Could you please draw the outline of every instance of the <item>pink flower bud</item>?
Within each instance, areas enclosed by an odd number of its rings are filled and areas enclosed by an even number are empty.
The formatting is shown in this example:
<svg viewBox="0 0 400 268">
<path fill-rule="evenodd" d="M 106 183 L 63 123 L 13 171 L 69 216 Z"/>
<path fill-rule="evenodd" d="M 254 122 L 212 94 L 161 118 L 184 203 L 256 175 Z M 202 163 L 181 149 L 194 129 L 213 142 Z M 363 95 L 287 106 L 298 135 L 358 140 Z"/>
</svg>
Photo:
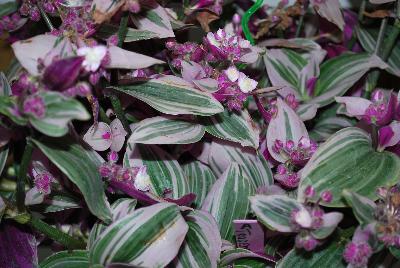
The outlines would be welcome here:
<svg viewBox="0 0 400 268">
<path fill-rule="evenodd" d="M 239 25 L 240 25 L 241 21 L 241 16 L 239 14 L 235 13 L 232 20 L 234 24 Z"/>
<path fill-rule="evenodd" d="M 107 163 L 103 163 L 99 168 L 99 172 L 101 176 L 101 177 L 106 178 L 108 178 L 111 174 L 112 170 L 109 164 Z"/>
<path fill-rule="evenodd" d="M 286 167 L 282 164 L 278 166 L 277 169 L 277 173 L 281 175 L 285 175 L 287 171 Z"/>
<path fill-rule="evenodd" d="M 369 244 L 367 243 L 357 243 L 351 242 L 346 245 L 346 247 L 343 256 L 346 262 L 350 264 L 354 267 L 366 267 L 367 264 L 369 259 L 372 254 L 372 250 Z"/>
<path fill-rule="evenodd" d="M 62 91 L 73 86 L 78 78 L 81 72 L 81 68 L 84 57 L 71 57 L 73 58 L 68 58 L 55 61 L 46 68 L 43 77 L 43 83 L 51 90 Z"/>
<path fill-rule="evenodd" d="M 25 114 L 29 114 L 37 118 L 43 118 L 45 115 L 46 109 L 44 101 L 41 96 L 35 95 L 34 96 L 30 96 L 24 101 L 23 106 L 23 111 Z"/>
<path fill-rule="evenodd" d="M 35 21 L 39 21 L 41 18 L 40 12 L 38 8 L 37 7 L 33 7 L 30 11 L 29 13 L 30 17 L 31 20 Z"/>
<path fill-rule="evenodd" d="M 313 186 L 309 185 L 309 187 L 308 185 L 304 191 L 304 193 L 307 198 L 311 198 L 314 197 L 315 193 L 315 188 L 314 190 Z"/>
<path fill-rule="evenodd" d="M 295 145 L 294 141 L 290 140 L 287 140 L 285 144 L 285 148 L 287 151 L 291 151 L 294 147 Z"/>
<path fill-rule="evenodd" d="M 332 193 L 330 192 L 332 191 L 327 190 L 321 193 L 321 198 L 324 202 L 329 203 L 332 201 L 333 197 Z"/>
</svg>

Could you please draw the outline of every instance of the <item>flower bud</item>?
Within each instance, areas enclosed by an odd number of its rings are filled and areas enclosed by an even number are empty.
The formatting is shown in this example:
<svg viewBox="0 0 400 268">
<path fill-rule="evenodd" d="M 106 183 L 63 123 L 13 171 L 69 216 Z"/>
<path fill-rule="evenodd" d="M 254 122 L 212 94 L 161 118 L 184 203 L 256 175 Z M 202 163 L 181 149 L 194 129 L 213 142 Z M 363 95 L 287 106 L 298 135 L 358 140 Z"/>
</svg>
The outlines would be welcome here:
<svg viewBox="0 0 400 268">
<path fill-rule="evenodd" d="M 68 58 L 55 61 L 48 66 L 45 70 L 43 77 L 43 83 L 51 90 L 62 91 L 73 86 L 75 83 L 81 72 L 81 68 L 84 57 L 71 57 L 73 58 Z"/>
<path fill-rule="evenodd" d="M 331 192 L 331 191 L 328 190 L 321 193 L 321 198 L 324 202 L 328 203 L 332 202 L 333 196 Z"/>
</svg>

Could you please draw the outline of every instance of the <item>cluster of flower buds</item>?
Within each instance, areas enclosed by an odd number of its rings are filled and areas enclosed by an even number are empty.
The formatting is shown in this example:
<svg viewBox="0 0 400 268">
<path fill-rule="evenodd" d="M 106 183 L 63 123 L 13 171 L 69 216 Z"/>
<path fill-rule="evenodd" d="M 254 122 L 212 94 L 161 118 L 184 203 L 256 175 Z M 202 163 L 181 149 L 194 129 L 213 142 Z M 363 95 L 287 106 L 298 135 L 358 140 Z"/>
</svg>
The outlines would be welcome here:
<svg viewBox="0 0 400 268">
<path fill-rule="evenodd" d="M 389 113 L 393 114 L 393 109 L 388 106 L 395 105 L 394 100 L 395 99 L 390 98 L 389 101 L 385 99 L 384 94 L 381 90 L 377 90 L 375 91 L 374 91 L 371 97 L 371 103 L 366 110 L 364 115 L 363 118 L 366 122 L 374 124 L 384 124 L 388 123 L 388 117 L 391 119 L 392 116 L 387 113 Z"/>
<path fill-rule="evenodd" d="M 208 32 L 205 42 L 208 46 L 210 52 L 215 59 L 216 60 L 225 60 L 230 61 L 235 63 L 240 61 L 243 55 L 249 52 L 252 46 L 248 40 L 244 39 L 240 36 L 227 33 L 224 29 L 219 29 L 216 33 Z"/>
<path fill-rule="evenodd" d="M 99 168 L 100 175 L 104 178 L 106 178 L 109 180 L 113 180 L 131 184 L 137 189 L 141 191 L 149 191 L 151 183 L 149 175 L 147 174 L 147 170 L 145 166 L 137 167 L 123 167 L 115 163 L 118 161 L 118 155 L 116 151 L 111 151 L 108 155 L 108 162 L 103 163 Z"/>
<path fill-rule="evenodd" d="M 321 193 L 320 198 L 315 204 L 307 205 L 302 206 L 301 209 L 294 209 L 291 214 L 292 230 L 298 233 L 295 240 L 295 244 L 297 248 L 302 248 L 308 251 L 310 251 L 316 248 L 322 242 L 320 238 L 315 236 L 314 233 L 325 226 L 329 225 L 336 226 L 343 217 L 339 214 L 331 215 L 328 218 L 325 213 L 319 205 L 318 205 L 320 201 L 325 201 L 323 202 L 328 203 L 332 201 L 332 193 L 329 191 L 325 191 Z M 315 190 L 310 186 L 306 188 L 305 193 L 308 198 L 313 198 L 315 194 Z"/>
<path fill-rule="evenodd" d="M 39 21 L 41 18 L 40 11 L 38 7 L 37 6 L 37 0 L 24 0 L 19 10 L 20 14 L 24 16 L 28 16 L 32 21 Z"/>
<path fill-rule="evenodd" d="M 295 96 L 294 94 L 288 94 L 284 99 L 285 103 L 286 102 L 295 112 L 299 106 L 300 102 Z"/>
<path fill-rule="evenodd" d="M 32 169 L 32 174 L 34 178 L 34 184 L 38 191 L 46 195 L 50 194 L 51 190 L 51 184 L 54 180 L 54 178 L 52 174 L 46 171 L 43 171 L 43 170 L 39 172 L 35 169 Z"/>
<path fill-rule="evenodd" d="M 80 35 L 84 35 L 86 37 L 90 36 L 95 33 L 96 29 L 96 25 L 91 18 L 91 6 L 89 0 L 86 6 L 79 8 L 72 8 L 66 9 L 64 14 L 61 14 L 63 19 L 60 28 L 59 26 L 60 33 L 65 32 L 70 34 L 71 32 L 76 33 Z"/>
<path fill-rule="evenodd" d="M 218 76 L 218 91 L 212 94 L 218 100 L 227 103 L 228 110 L 236 110 L 240 111 L 242 109 L 243 103 L 246 99 L 249 93 L 255 89 L 258 83 L 255 80 L 251 79 L 241 72 L 239 72 L 235 66 L 232 66 L 223 72 Z"/>
<path fill-rule="evenodd" d="M 171 63 L 174 68 L 180 69 L 182 66 L 182 61 L 190 61 L 197 62 L 197 63 L 203 60 L 206 55 L 207 54 L 202 45 L 197 44 L 192 42 L 188 42 L 181 44 L 177 43 L 177 42 L 172 40 L 166 43 L 166 47 L 169 51 L 170 52 L 170 56 L 172 59 Z"/>
<path fill-rule="evenodd" d="M 314 154 L 318 147 L 317 143 L 306 137 L 301 137 L 297 144 L 292 140 L 288 140 L 284 142 L 280 140 L 276 140 L 274 144 L 273 150 L 274 152 L 282 155 L 289 160 L 291 164 L 298 166 L 304 166 L 311 157 Z"/>
<path fill-rule="evenodd" d="M 21 25 L 22 20 L 23 20 L 19 14 L 20 13 L 14 13 L 11 15 L 7 16 L 3 16 L 0 20 L 0 36 L 4 30 L 4 32 L 11 32 L 17 30 Z"/>
<path fill-rule="evenodd" d="M 37 80 L 33 77 L 24 72 L 23 74 L 22 72 L 16 82 L 13 83 L 11 87 L 12 94 L 15 96 L 20 96 L 28 94 L 34 94 L 38 92 L 39 86 L 39 84 Z"/>
<path fill-rule="evenodd" d="M 367 267 L 368 261 L 372 254 L 373 250 L 368 242 L 372 234 L 372 232 L 368 226 L 363 229 L 360 227 L 357 228 L 353 236 L 352 241 L 347 244 L 345 249 L 343 253 L 343 257 L 345 261 L 355 268 L 360 268 Z"/>
</svg>

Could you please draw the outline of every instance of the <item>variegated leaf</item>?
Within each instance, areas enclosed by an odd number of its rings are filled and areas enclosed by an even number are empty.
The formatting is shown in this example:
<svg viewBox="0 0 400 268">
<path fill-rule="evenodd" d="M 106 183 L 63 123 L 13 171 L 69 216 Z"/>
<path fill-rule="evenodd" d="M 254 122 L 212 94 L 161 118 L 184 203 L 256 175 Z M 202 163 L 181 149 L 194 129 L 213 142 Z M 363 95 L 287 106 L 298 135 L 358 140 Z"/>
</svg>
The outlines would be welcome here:
<svg viewBox="0 0 400 268">
<path fill-rule="evenodd" d="M 18 2 L 15 0 L 1 0 L 0 3 L 0 18 L 1 18 L 17 11 L 18 9 Z"/>
<path fill-rule="evenodd" d="M 153 32 L 159 35 L 159 38 L 175 37 L 169 17 L 165 9 L 154 0 L 149 1 L 143 2 L 144 4 L 141 3 L 142 7 L 146 9 L 145 15 L 143 16 L 136 15 L 132 15 L 133 22 L 139 30 L 145 30 Z"/>
<path fill-rule="evenodd" d="M 43 92 L 39 94 L 43 98 L 45 105 L 46 109 L 45 114 L 43 118 L 37 118 L 32 116 L 29 120 L 33 127 L 44 134 L 53 137 L 60 137 L 64 135 L 68 132 L 68 124 L 71 120 L 75 119 L 80 120 L 86 120 L 90 119 L 90 114 L 86 110 L 84 106 L 78 101 L 76 99 L 64 97 L 63 95 L 57 92 Z"/>
<path fill-rule="evenodd" d="M 236 219 L 244 219 L 247 215 L 249 211 L 249 202 L 248 197 L 254 193 L 255 191 L 254 187 L 244 175 L 242 170 L 237 163 L 232 163 L 215 183 L 209 192 L 203 204 L 201 209 L 210 212 L 217 222 L 223 239 L 234 241 L 234 236 L 233 225 L 232 221 Z"/>
<path fill-rule="evenodd" d="M 235 162 L 239 164 L 246 177 L 249 179 L 256 188 L 264 186 L 268 186 L 273 184 L 273 176 L 270 167 L 262 154 L 255 150 L 248 148 L 244 148 L 232 143 L 218 140 L 214 140 L 211 144 L 208 160 L 209 165 L 215 174 L 219 176 L 227 169 L 231 162 Z"/>
<path fill-rule="evenodd" d="M 202 123 L 205 127 L 206 132 L 212 135 L 221 139 L 227 140 L 240 143 L 243 146 L 250 146 L 257 149 L 259 145 L 259 130 L 253 121 L 249 114 L 247 110 L 243 110 L 238 113 L 225 110 L 224 112 L 210 117 L 205 117 L 201 119 Z"/>
<path fill-rule="evenodd" d="M 93 12 L 93 18 L 96 24 L 100 24 L 111 19 L 113 16 L 125 3 L 124 1 L 104 0 L 94 0 L 92 3 L 91 9 Z"/>
<path fill-rule="evenodd" d="M 80 268 L 89 267 L 88 251 L 84 250 L 74 250 L 72 251 L 61 251 L 54 254 L 50 256 L 44 260 L 39 264 L 40 268 L 62 268 L 66 267 L 71 268 Z"/>
<path fill-rule="evenodd" d="M 2 72 L 0 72 L 0 96 L 7 96 L 11 95 L 11 88 L 9 83 L 4 73 Z"/>
<path fill-rule="evenodd" d="M 354 125 L 352 121 L 351 120 L 344 117 L 328 117 L 317 122 L 312 129 L 309 134 L 311 139 L 317 142 L 325 141 L 328 138 L 333 134 L 338 131 L 344 128 L 353 126 Z"/>
<path fill-rule="evenodd" d="M 102 180 L 98 171 L 98 167 L 101 163 L 97 154 L 92 151 L 86 149 L 69 139 L 56 140 L 52 139 L 45 139 L 41 140 L 33 140 L 36 146 L 80 189 L 91 212 L 100 219 L 106 222 L 111 222 L 111 214 L 110 207 L 105 195 Z"/>
<path fill-rule="evenodd" d="M 258 255 L 253 252 L 246 249 L 240 248 L 235 248 L 237 249 L 232 249 L 225 251 L 222 255 L 221 253 L 221 258 L 219 263 L 219 267 L 229 267 L 233 264 L 234 267 L 247 267 L 251 268 L 266 267 L 266 262 L 270 261 L 269 259 L 264 256 Z M 241 266 L 240 261 L 244 259 L 249 260 L 255 260 L 258 265 L 261 263 L 263 264 L 260 266 L 252 266 L 254 265 L 246 266 L 247 265 Z"/>
<path fill-rule="evenodd" d="M 345 23 L 343 15 L 340 8 L 340 4 L 339 0 L 320 1 L 316 0 L 312 0 L 310 1 L 314 8 L 320 16 L 324 18 L 338 26 L 339 29 L 343 31 L 344 29 Z"/>
<path fill-rule="evenodd" d="M 204 135 L 205 129 L 202 125 L 183 120 L 177 118 L 173 118 L 159 116 L 157 117 L 149 118 L 137 123 L 127 143 L 155 144 L 188 144 L 198 142 Z"/>
<path fill-rule="evenodd" d="M 6 163 L 8 156 L 9 149 L 7 145 L 0 148 L 0 175 L 1 175 Z"/>
<path fill-rule="evenodd" d="M 291 215 L 294 210 L 300 210 L 303 208 L 302 205 L 295 200 L 285 195 L 257 195 L 250 198 L 251 208 L 259 220 L 271 230 L 276 230 L 280 232 L 291 232 L 292 230 Z"/>
<path fill-rule="evenodd" d="M 365 225 L 371 223 L 374 219 L 376 204 L 371 200 L 370 199 L 353 192 L 346 190 L 343 191 L 343 196 L 346 200 L 346 201 L 352 208 L 354 214 L 357 219 L 361 224 Z"/>
<path fill-rule="evenodd" d="M 339 131 L 332 136 L 323 144 L 318 149 L 303 169 L 301 175 L 301 180 L 298 192 L 298 198 L 301 202 L 305 200 L 304 191 L 308 185 L 312 185 L 317 193 L 313 201 L 316 201 L 320 193 L 327 190 L 331 191 L 333 195 L 333 201 L 323 205 L 334 207 L 342 207 L 346 205 L 342 197 L 342 190 L 346 189 L 372 199 L 376 201 L 377 197 L 374 191 L 380 186 L 389 186 L 393 185 L 397 182 L 400 175 L 400 159 L 395 155 L 389 152 L 377 152 L 373 150 L 370 137 L 367 133 L 358 128 L 350 127 Z"/>
<path fill-rule="evenodd" d="M 125 43 L 156 38 L 159 38 L 158 34 L 149 31 L 143 30 L 139 30 L 128 27 L 127 30 L 124 40 Z M 95 35 L 102 39 L 106 40 L 107 39 L 113 35 L 117 34 L 118 32 L 119 27 L 116 25 L 105 23 L 99 27 Z"/>
<path fill-rule="evenodd" d="M 177 161 L 173 157 L 156 145 L 150 145 L 134 144 L 128 143 L 124 159 L 124 166 L 146 166 L 151 182 L 151 191 L 162 198 L 166 190 L 171 190 L 172 198 L 177 199 L 189 193 L 189 187 L 187 179 L 182 169 Z"/>
<path fill-rule="evenodd" d="M 216 268 L 222 246 L 222 242 L 217 223 L 216 223 L 214 218 L 208 213 L 203 211 L 196 210 L 189 213 L 185 218 L 189 228 L 184 242 L 176 258 L 175 259 L 173 267 L 184 268 L 201 268 L 205 267 Z"/>
<path fill-rule="evenodd" d="M 346 53 L 336 57 L 335 57 L 323 63 L 320 69 L 320 75 L 314 90 L 315 97 L 309 101 L 312 103 L 318 104 L 322 107 L 327 105 L 335 101 L 334 97 L 341 96 L 349 89 L 366 73 L 373 68 L 385 68 L 387 65 L 375 55 L 370 55 L 366 53 Z"/>
<path fill-rule="evenodd" d="M 359 26 L 356 29 L 357 36 L 362 46 L 367 52 L 372 53 L 374 52 L 377 45 L 378 32 L 373 30 L 365 29 Z M 398 42 L 393 48 L 389 57 L 387 61 L 388 65 L 387 71 L 392 74 L 398 76 L 400 76 L 400 45 Z M 390 32 L 390 27 L 389 30 Z"/>
<path fill-rule="evenodd" d="M 52 193 L 44 199 L 43 203 L 34 207 L 35 210 L 40 212 L 43 213 L 49 213 L 62 211 L 68 209 L 79 208 L 81 207 L 80 200 L 76 198 L 73 196 L 67 195 L 66 193 L 56 192 L 52 191 Z"/>
<path fill-rule="evenodd" d="M 170 203 L 161 203 L 151 206 L 139 209 L 115 222 L 106 229 L 95 242 L 90 252 L 89 257 L 91 265 L 99 264 L 104 265 L 111 263 L 124 263 L 146 267 L 164 267 L 176 256 L 188 230 L 188 226 L 181 215 L 177 206 Z"/>
<path fill-rule="evenodd" d="M 276 140 L 281 140 L 279 141 L 285 142 L 290 139 L 296 143 L 303 137 L 308 138 L 308 133 L 306 128 L 303 122 L 292 108 L 287 105 L 281 98 L 277 98 L 277 107 L 278 111 L 275 117 L 271 119 L 270 123 L 268 126 L 266 138 L 267 138 L 267 147 L 269 152 L 274 159 L 282 163 L 286 161 L 285 157 L 278 153 L 273 150 L 274 145 Z"/>
<path fill-rule="evenodd" d="M 129 69 L 140 69 L 149 67 L 157 64 L 161 64 L 166 63 L 155 58 L 127 50 L 121 48 L 116 46 L 110 46 L 108 49 L 110 59 L 108 64 L 107 64 L 106 68 Z"/>
<path fill-rule="evenodd" d="M 200 208 L 207 194 L 217 179 L 213 172 L 210 168 L 199 161 L 194 161 L 189 163 L 182 166 L 187 176 L 189 185 L 190 192 L 196 194 L 196 198 L 193 203 L 196 208 Z"/>
<path fill-rule="evenodd" d="M 141 100 L 145 102 L 157 110 L 164 113 L 173 115 L 184 114 L 194 114 L 207 116 L 223 112 L 223 108 L 221 104 L 209 94 L 190 87 L 183 83 L 180 84 L 158 79 L 153 79 L 146 82 L 131 84 L 133 85 L 120 86 L 116 89 Z"/>
</svg>

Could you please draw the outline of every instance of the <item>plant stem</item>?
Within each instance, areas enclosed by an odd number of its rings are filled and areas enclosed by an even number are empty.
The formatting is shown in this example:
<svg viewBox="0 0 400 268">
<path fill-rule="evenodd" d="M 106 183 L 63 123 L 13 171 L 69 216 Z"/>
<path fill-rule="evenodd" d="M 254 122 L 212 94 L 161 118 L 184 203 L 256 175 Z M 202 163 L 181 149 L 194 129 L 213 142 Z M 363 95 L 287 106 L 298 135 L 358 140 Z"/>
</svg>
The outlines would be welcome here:
<svg viewBox="0 0 400 268">
<path fill-rule="evenodd" d="M 25 183 L 27 179 L 27 176 L 26 176 L 31 158 L 33 150 L 33 146 L 29 139 L 27 141 L 24 152 L 19 169 L 18 173 L 17 182 L 16 192 L 17 206 L 19 212 L 20 212 L 24 211 L 25 193 Z"/>
<path fill-rule="evenodd" d="M 248 25 L 251 17 L 258 9 L 260 9 L 264 2 L 264 0 L 257 0 L 245 13 L 243 16 L 242 21 L 242 26 L 243 32 L 247 40 L 253 45 L 255 44 L 255 40 L 253 38 Z"/>
<path fill-rule="evenodd" d="M 358 20 L 361 24 L 364 16 L 364 13 L 366 8 L 367 0 L 362 0 L 362 3 L 361 3 L 358 15 Z"/>
<path fill-rule="evenodd" d="M 295 36 L 297 39 L 300 36 L 302 28 L 304 22 L 304 18 L 305 14 L 302 14 L 300 17 L 300 18 L 297 28 Z"/>
<path fill-rule="evenodd" d="M 99 116 L 101 121 L 106 123 L 109 124 L 111 123 L 111 121 L 107 116 L 104 110 L 100 105 L 99 107 Z"/>
<path fill-rule="evenodd" d="M 385 40 L 384 37 L 387 22 L 386 24 L 383 19 L 377 41 L 379 42 L 375 51 L 380 58 L 385 62 L 387 61 L 398 38 L 400 33 L 400 20 L 396 19 L 392 28 L 387 38 Z M 379 69 L 371 72 L 368 76 L 366 87 L 363 96 L 364 97 L 369 99 L 372 91 L 376 86 L 379 79 L 380 73 Z"/>
<path fill-rule="evenodd" d="M 37 6 L 49 30 L 52 31 L 55 29 L 46 13 L 43 9 L 41 5 L 42 4 L 38 4 Z"/>
<path fill-rule="evenodd" d="M 49 238 L 60 243 L 68 249 L 84 249 L 86 246 L 84 242 L 85 241 L 78 240 L 54 227 L 35 217 L 31 215 L 30 214 L 30 218 L 27 224 L 28 224 L 36 230 L 44 234 Z"/>
<path fill-rule="evenodd" d="M 127 120 L 124 114 L 124 112 L 120 101 L 116 95 L 115 94 L 111 94 L 109 97 L 110 100 L 113 107 L 113 109 L 117 117 L 121 122 L 124 127 L 125 130 L 130 134 L 131 132 L 128 121 Z"/>
<path fill-rule="evenodd" d="M 378 146 L 378 127 L 374 124 L 372 124 L 371 134 L 372 144 L 373 147 L 375 151 L 377 150 Z"/>
<path fill-rule="evenodd" d="M 120 47 L 123 45 L 128 29 L 129 12 L 124 12 L 121 18 L 121 19 L 118 31 L 118 47 Z"/>
</svg>

